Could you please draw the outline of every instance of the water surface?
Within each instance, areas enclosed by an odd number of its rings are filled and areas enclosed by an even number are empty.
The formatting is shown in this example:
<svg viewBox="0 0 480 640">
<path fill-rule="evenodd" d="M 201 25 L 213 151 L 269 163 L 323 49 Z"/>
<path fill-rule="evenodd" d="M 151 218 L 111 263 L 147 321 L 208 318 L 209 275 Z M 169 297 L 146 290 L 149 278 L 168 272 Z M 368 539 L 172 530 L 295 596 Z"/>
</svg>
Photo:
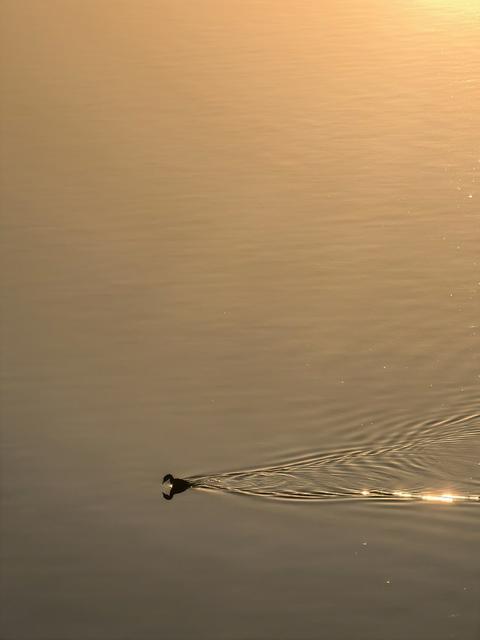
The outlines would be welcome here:
<svg viewBox="0 0 480 640">
<path fill-rule="evenodd" d="M 392 494 L 478 496 L 480 483 L 480 257 L 479 191 L 480 19 L 477 2 L 437 0 L 316 2 L 297 1 L 168 2 L 12 1 L 2 3 L 2 354 L 1 635 L 12 640 L 235 639 L 477 640 L 480 633 L 480 564 L 478 560 L 480 504 L 473 500 L 431 501 Z M 169 502 L 162 500 L 161 479 L 166 474 L 209 479 L 211 491 L 188 491 Z"/>
</svg>

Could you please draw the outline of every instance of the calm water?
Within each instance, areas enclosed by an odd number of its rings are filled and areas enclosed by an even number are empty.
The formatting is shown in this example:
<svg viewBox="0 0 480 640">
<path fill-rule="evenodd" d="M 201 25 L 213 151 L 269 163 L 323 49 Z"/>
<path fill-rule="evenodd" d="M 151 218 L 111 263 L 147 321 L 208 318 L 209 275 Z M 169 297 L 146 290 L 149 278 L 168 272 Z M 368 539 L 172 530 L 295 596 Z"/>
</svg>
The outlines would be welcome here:
<svg viewBox="0 0 480 640">
<path fill-rule="evenodd" d="M 474 500 L 430 501 L 425 496 L 480 495 L 480 154 L 480 6 L 476 0 L 212 1 L 193 2 L 8 0 L 2 3 L 2 351 L 1 636 L 9 640 L 301 640 L 321 638 L 336 640 L 477 640 L 480 636 L 480 504 Z M 192 489 L 168 502 L 162 499 L 162 478 L 168 472 L 197 479 L 207 490 Z"/>
</svg>

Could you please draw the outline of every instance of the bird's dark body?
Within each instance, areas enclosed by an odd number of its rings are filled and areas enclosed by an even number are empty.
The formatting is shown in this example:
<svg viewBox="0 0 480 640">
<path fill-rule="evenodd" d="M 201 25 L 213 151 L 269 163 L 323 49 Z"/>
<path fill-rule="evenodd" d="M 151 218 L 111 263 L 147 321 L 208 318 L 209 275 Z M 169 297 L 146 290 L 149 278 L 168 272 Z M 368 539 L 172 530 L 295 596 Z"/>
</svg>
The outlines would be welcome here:
<svg viewBox="0 0 480 640">
<path fill-rule="evenodd" d="M 164 489 L 163 493 L 164 499 L 171 500 L 175 494 L 183 492 L 192 487 L 194 483 L 184 479 L 179 478 L 175 478 L 170 474 L 164 475 L 163 482 L 165 483 L 170 482 L 170 488 L 167 494 Z"/>
</svg>

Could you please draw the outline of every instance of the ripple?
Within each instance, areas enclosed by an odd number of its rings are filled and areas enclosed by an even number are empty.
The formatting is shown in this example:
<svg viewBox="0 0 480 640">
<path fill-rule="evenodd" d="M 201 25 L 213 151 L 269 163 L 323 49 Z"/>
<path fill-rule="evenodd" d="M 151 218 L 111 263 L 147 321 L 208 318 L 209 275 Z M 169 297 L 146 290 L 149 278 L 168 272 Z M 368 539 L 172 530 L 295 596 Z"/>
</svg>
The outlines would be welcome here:
<svg viewBox="0 0 480 640">
<path fill-rule="evenodd" d="M 474 482 L 474 476 L 478 477 L 480 452 L 473 445 L 480 436 L 480 413 L 458 415 L 438 421 L 430 420 L 420 424 L 405 426 L 400 437 L 390 438 L 360 447 L 345 448 L 330 452 L 312 453 L 271 466 L 233 471 L 212 475 L 199 475 L 189 478 L 198 488 L 277 499 L 313 501 L 351 499 L 451 503 L 456 502 L 479 503 L 478 482 Z M 473 470 L 471 476 L 464 478 L 454 477 L 458 468 Z"/>
</svg>

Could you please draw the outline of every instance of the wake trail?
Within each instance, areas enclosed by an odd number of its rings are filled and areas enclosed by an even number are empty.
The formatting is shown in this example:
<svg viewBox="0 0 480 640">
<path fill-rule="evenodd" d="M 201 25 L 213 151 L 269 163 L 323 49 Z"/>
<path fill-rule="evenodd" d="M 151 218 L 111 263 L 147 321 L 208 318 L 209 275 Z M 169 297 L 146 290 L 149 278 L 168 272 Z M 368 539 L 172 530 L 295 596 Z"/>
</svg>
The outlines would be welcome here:
<svg viewBox="0 0 480 640">
<path fill-rule="evenodd" d="M 445 502 L 480 502 L 478 487 L 480 472 L 480 412 L 464 416 L 455 416 L 448 419 L 405 428 L 400 437 L 361 447 L 346 448 L 334 451 L 310 454 L 270 466 L 205 475 L 198 475 L 188 478 L 194 486 L 203 489 L 270 498 L 308 501 L 354 499 L 401 501 L 415 500 Z M 460 482 L 455 478 L 458 467 L 471 469 L 471 475 Z"/>
</svg>

